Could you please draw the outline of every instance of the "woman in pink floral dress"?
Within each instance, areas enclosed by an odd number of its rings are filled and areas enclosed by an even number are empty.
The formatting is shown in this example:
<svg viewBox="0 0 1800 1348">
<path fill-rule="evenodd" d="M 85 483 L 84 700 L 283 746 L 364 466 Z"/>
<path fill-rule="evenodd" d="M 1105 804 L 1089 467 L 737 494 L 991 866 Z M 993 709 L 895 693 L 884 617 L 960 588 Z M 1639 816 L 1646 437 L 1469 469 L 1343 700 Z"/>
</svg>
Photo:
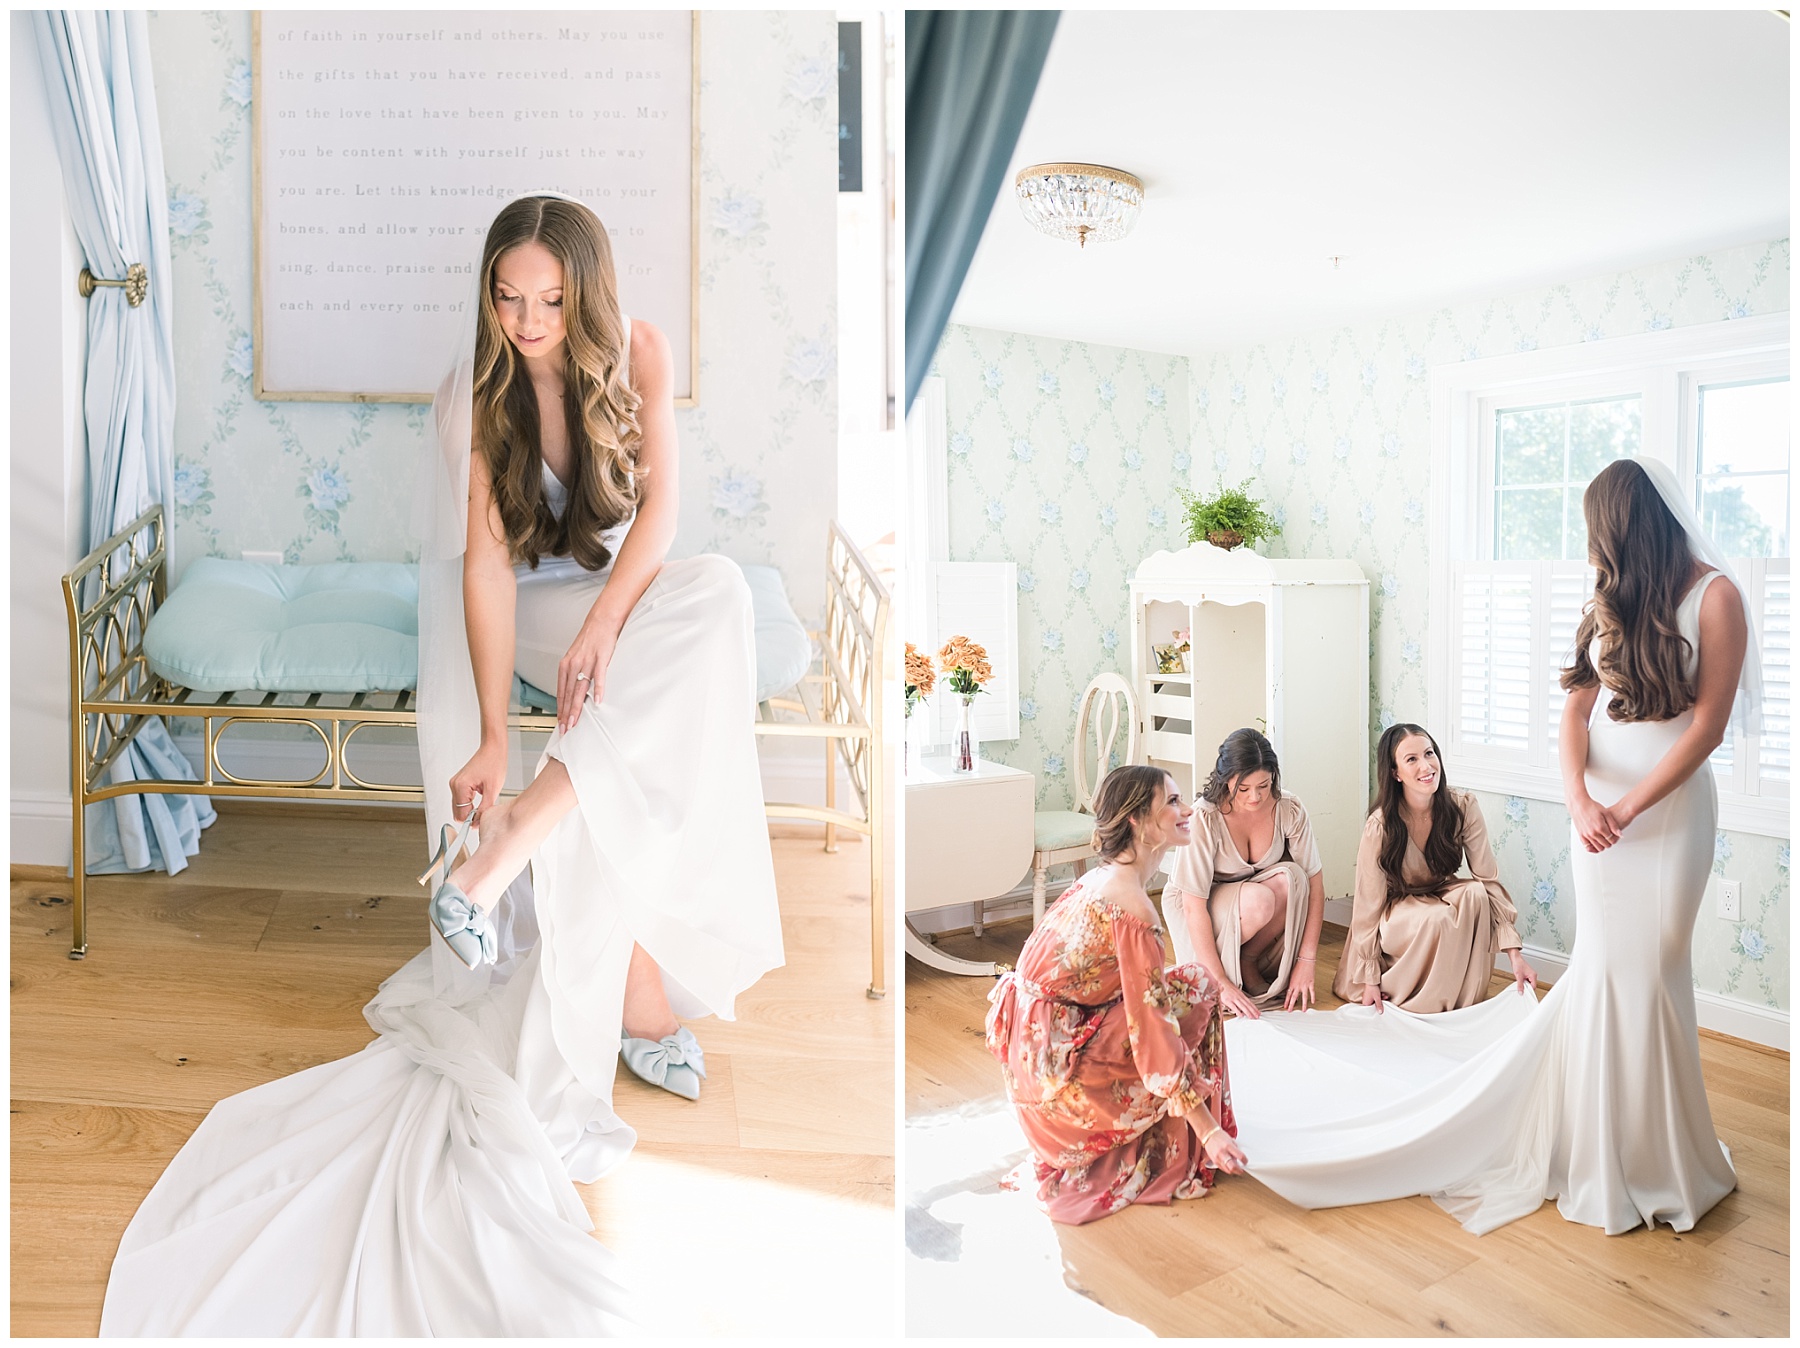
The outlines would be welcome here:
<svg viewBox="0 0 1800 1348">
<path fill-rule="evenodd" d="M 1128 766 L 1110 772 L 1094 799 L 1100 865 L 1065 893 L 1026 942 L 1017 970 L 1003 975 L 991 995 L 986 1044 L 1002 1064 L 1003 1081 L 1037 1161 L 1040 1200 L 1053 1220 L 1080 1225 L 1138 1202 L 1161 1203 L 1205 1194 L 1219 1172 L 1242 1173 L 1246 1159 L 1236 1144 L 1217 996 L 1197 964 L 1166 969 L 1162 931 L 1145 885 L 1169 849 L 1187 842 L 1191 811 L 1166 773 L 1151 766 Z"/>
</svg>

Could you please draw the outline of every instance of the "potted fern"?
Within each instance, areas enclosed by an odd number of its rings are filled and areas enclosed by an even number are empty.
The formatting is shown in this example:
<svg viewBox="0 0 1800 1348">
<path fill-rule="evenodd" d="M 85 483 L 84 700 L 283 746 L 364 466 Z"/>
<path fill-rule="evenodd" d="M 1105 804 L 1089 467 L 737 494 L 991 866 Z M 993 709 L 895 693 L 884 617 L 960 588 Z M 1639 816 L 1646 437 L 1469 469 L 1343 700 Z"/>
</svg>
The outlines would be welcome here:
<svg viewBox="0 0 1800 1348">
<path fill-rule="evenodd" d="M 1244 544 L 1252 544 L 1280 533 L 1282 528 L 1265 510 L 1262 502 L 1248 493 L 1254 479 L 1248 479 L 1236 487 L 1221 486 L 1211 495 L 1203 497 L 1179 488 L 1189 543 L 1205 540 L 1214 546 L 1229 550 Z"/>
</svg>

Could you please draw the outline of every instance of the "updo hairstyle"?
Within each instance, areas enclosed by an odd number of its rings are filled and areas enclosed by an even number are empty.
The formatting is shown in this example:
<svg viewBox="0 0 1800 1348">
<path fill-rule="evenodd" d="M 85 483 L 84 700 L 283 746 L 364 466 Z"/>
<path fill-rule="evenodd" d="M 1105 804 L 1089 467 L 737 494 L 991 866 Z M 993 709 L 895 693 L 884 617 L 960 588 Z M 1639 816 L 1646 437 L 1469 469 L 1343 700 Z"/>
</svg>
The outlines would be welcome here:
<svg viewBox="0 0 1800 1348">
<path fill-rule="evenodd" d="M 1133 821 L 1146 819 L 1163 797 L 1168 776 L 1164 769 L 1150 765 L 1127 765 L 1112 770 L 1102 781 L 1093 800 L 1095 823 L 1093 842 L 1101 861 L 1113 860 L 1134 847 Z"/>
<path fill-rule="evenodd" d="M 1235 783 L 1246 774 L 1266 770 L 1271 774 L 1271 794 L 1280 799 L 1279 764 L 1272 745 L 1262 733 L 1252 728 L 1242 728 L 1228 735 L 1220 747 L 1215 765 L 1201 790 L 1202 798 L 1217 808 L 1226 809 Z"/>
</svg>

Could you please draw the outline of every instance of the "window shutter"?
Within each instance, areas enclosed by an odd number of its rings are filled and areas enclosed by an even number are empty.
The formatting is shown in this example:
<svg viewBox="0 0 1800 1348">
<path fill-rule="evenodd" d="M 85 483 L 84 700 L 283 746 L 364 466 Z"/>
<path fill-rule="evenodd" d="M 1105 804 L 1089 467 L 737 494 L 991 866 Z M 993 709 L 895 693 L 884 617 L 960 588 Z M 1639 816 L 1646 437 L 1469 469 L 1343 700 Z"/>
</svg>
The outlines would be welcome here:
<svg viewBox="0 0 1800 1348">
<path fill-rule="evenodd" d="M 934 568 L 933 587 L 928 596 L 933 663 L 938 650 L 952 635 L 963 635 L 985 647 L 994 676 L 973 704 L 976 735 L 987 742 L 1019 739 L 1020 656 L 1017 611 L 1017 570 L 1012 562 L 940 563 Z M 934 701 L 933 742 L 946 744 L 953 736 L 957 722 L 957 702 L 940 672 Z"/>
<path fill-rule="evenodd" d="M 1534 610 L 1533 565 L 1464 564 L 1457 566 L 1455 606 L 1459 623 L 1457 708 L 1457 731 L 1460 744 L 1528 754 L 1531 748 Z"/>
<path fill-rule="evenodd" d="M 1787 559 L 1774 559 L 1766 562 L 1759 639 L 1762 648 L 1764 695 L 1759 753 L 1760 774 L 1764 787 L 1762 794 L 1786 794 L 1767 791 L 1768 784 L 1789 782 L 1791 749 L 1791 581 Z"/>
<path fill-rule="evenodd" d="M 1561 715 L 1567 696 L 1560 683 L 1561 672 L 1573 659 L 1576 635 L 1584 607 L 1592 591 L 1594 574 L 1591 568 L 1578 564 L 1556 564 L 1551 567 L 1548 583 L 1548 623 L 1546 729 L 1548 762 L 1553 765 L 1557 762 Z"/>
</svg>

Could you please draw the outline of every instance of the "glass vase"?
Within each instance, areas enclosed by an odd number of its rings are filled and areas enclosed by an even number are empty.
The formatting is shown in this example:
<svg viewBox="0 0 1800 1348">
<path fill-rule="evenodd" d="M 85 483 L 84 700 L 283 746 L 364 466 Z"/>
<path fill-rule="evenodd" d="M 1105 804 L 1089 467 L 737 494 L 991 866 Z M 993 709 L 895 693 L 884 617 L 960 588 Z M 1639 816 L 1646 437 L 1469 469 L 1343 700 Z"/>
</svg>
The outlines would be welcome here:
<svg viewBox="0 0 1800 1348">
<path fill-rule="evenodd" d="M 970 773 L 975 771 L 979 761 L 979 744 L 974 725 L 973 708 L 974 696 L 962 696 L 960 700 L 957 725 L 952 744 L 952 771 L 959 773 Z"/>
</svg>

